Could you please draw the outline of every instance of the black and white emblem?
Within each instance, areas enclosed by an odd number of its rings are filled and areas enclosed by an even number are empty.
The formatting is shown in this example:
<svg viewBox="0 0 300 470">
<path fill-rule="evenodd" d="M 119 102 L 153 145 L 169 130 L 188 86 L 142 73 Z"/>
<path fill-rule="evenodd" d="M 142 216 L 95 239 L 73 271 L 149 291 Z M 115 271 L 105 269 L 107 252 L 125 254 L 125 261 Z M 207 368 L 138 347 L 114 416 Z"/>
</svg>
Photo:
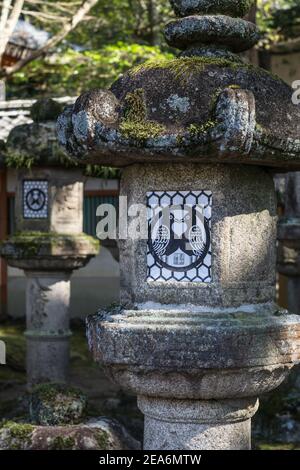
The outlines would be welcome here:
<svg viewBox="0 0 300 470">
<path fill-rule="evenodd" d="M 166 281 L 171 280 L 201 282 L 211 282 L 211 202 L 212 196 L 210 191 L 170 191 L 164 192 L 156 191 L 147 194 L 148 204 L 148 252 L 147 256 L 148 272 L 148 280 Z"/>
<path fill-rule="evenodd" d="M 48 218 L 48 182 L 39 180 L 27 180 L 23 182 L 23 214 L 24 218 Z"/>
</svg>

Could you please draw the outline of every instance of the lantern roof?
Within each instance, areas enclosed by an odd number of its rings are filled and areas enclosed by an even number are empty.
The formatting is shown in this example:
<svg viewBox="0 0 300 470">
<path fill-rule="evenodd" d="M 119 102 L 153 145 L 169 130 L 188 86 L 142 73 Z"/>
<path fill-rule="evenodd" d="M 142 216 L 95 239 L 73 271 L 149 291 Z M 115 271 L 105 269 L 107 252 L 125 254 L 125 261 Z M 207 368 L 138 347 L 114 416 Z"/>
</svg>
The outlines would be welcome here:
<svg viewBox="0 0 300 470">
<path fill-rule="evenodd" d="M 30 115 L 33 121 L 28 123 L 15 126 L 9 133 L 3 153 L 6 166 L 20 168 L 28 168 L 32 166 L 68 166 L 73 164 L 68 155 L 58 143 L 56 133 L 56 120 L 62 109 L 62 104 L 55 100 L 47 98 L 43 98 L 35 102 L 31 108 Z"/>
<path fill-rule="evenodd" d="M 58 120 L 58 133 L 60 142 L 75 159 L 90 161 L 104 165 L 120 167 L 139 162 L 181 162 L 188 161 L 208 163 L 242 163 L 289 169 L 300 169 L 300 106 L 295 105 L 292 99 L 294 90 L 279 78 L 268 72 L 245 62 L 240 53 L 254 46 L 259 38 L 259 32 L 254 24 L 242 19 L 252 5 L 252 0 L 170 0 L 177 17 L 165 26 L 165 36 L 169 45 L 177 48 L 181 51 L 176 59 L 145 63 L 134 68 L 119 78 L 109 90 L 96 89 L 81 95 L 73 106 L 65 110 Z"/>
</svg>

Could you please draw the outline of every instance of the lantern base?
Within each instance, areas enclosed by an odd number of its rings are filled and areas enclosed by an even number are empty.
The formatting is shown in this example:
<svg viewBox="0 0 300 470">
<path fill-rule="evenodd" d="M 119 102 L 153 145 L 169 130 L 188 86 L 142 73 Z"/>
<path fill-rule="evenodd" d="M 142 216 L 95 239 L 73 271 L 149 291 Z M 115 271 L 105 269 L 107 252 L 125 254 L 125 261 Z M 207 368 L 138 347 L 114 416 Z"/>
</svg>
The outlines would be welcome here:
<svg viewBox="0 0 300 470">
<path fill-rule="evenodd" d="M 239 400 L 207 401 L 185 400 L 172 400 L 146 397 L 138 397 L 138 406 L 145 415 L 144 434 L 144 450 L 251 450 L 251 418 L 258 409 L 258 402 L 255 398 Z"/>
</svg>

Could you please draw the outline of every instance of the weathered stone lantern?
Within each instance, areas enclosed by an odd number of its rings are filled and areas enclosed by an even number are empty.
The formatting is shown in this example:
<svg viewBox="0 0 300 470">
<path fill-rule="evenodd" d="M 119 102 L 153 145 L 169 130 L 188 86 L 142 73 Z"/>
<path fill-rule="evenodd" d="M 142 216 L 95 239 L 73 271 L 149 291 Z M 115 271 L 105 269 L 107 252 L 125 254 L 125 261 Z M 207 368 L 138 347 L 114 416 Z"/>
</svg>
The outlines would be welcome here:
<svg viewBox="0 0 300 470">
<path fill-rule="evenodd" d="M 19 167 L 15 201 L 16 233 L 1 244 L 1 254 L 11 266 L 23 269 L 27 277 L 26 302 L 27 375 L 29 388 L 33 384 L 47 381 L 65 382 L 67 378 L 69 355 L 69 340 L 71 332 L 69 326 L 70 280 L 72 271 L 85 265 L 98 251 L 98 241 L 82 233 L 83 221 L 83 174 L 80 168 L 65 168 L 69 160 L 58 145 L 55 130 L 55 120 L 59 112 L 58 104 L 51 100 L 43 100 L 34 105 L 32 113 L 35 122 L 15 127 L 11 132 L 7 140 L 6 165 Z"/>
<path fill-rule="evenodd" d="M 253 46 L 259 37 L 256 26 L 240 18 L 246 14 L 251 2 L 193 0 L 173 0 L 172 5 L 180 18 L 168 23 L 165 33 L 168 44 L 183 50 L 177 59 L 156 63 L 146 63 L 128 72 L 113 85 L 110 91 L 96 90 L 84 94 L 59 118 L 58 129 L 61 142 L 76 159 L 123 167 L 121 194 L 128 197 L 128 208 L 137 203 L 147 206 L 148 240 L 120 236 L 121 296 L 119 308 L 101 311 L 88 319 L 88 341 L 95 360 L 102 363 L 114 381 L 137 394 L 139 406 L 145 416 L 144 449 L 250 449 L 251 418 L 258 408 L 257 395 L 279 386 L 300 356 L 300 318 L 281 311 L 275 303 L 276 210 L 273 182 L 267 168 L 286 169 L 300 167 L 300 149 L 299 132 L 300 109 L 292 104 L 292 91 L 287 85 L 267 72 L 244 63 L 237 54 Z M 136 224 L 136 217 L 128 215 L 128 233 Z"/>
</svg>

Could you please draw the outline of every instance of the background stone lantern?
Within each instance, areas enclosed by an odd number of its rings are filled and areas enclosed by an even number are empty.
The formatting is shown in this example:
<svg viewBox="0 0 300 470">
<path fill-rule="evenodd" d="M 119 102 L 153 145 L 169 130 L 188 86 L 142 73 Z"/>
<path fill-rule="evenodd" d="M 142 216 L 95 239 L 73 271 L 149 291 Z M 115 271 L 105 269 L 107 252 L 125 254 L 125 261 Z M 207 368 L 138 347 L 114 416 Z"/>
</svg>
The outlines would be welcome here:
<svg viewBox="0 0 300 470">
<path fill-rule="evenodd" d="M 8 138 L 6 152 L 6 164 L 19 167 L 15 201 L 16 233 L 1 244 L 1 254 L 11 266 L 23 269 L 27 277 L 26 300 L 27 377 L 29 386 L 42 382 L 65 382 L 67 378 L 69 355 L 69 340 L 71 333 L 69 327 L 70 279 L 73 270 L 84 266 L 98 251 L 98 241 L 82 233 L 83 221 L 83 178 L 82 169 L 73 167 L 67 169 L 68 159 L 57 143 L 55 128 L 55 120 L 60 110 L 60 105 L 52 100 L 42 100 L 34 105 L 32 111 L 33 123 L 14 127 Z"/>
<path fill-rule="evenodd" d="M 145 416 L 144 449 L 250 449 L 251 419 L 258 407 L 257 396 L 278 386 L 300 356 L 300 318 L 281 310 L 275 303 L 276 207 L 273 181 L 268 169 L 297 169 L 300 163 L 299 121 L 300 109 L 292 104 L 290 87 L 267 72 L 244 63 L 238 54 L 253 46 L 259 37 L 255 25 L 240 18 L 246 14 L 251 2 L 173 0 L 172 4 L 179 18 L 169 23 L 165 31 L 167 42 L 183 51 L 175 60 L 143 64 L 125 74 L 108 91 L 96 90 L 84 94 L 58 120 L 59 139 L 75 159 L 122 167 L 121 194 L 128 197 L 128 205 L 140 203 L 147 206 L 148 240 L 120 237 L 121 296 L 119 308 L 103 310 L 88 319 L 88 341 L 95 360 L 101 362 L 114 381 L 138 395 L 138 405 Z M 135 217 L 128 216 L 128 232 L 136 223 Z M 162 215 L 169 209 L 169 226 Z M 186 224 L 189 214 L 193 225 Z"/>
</svg>

